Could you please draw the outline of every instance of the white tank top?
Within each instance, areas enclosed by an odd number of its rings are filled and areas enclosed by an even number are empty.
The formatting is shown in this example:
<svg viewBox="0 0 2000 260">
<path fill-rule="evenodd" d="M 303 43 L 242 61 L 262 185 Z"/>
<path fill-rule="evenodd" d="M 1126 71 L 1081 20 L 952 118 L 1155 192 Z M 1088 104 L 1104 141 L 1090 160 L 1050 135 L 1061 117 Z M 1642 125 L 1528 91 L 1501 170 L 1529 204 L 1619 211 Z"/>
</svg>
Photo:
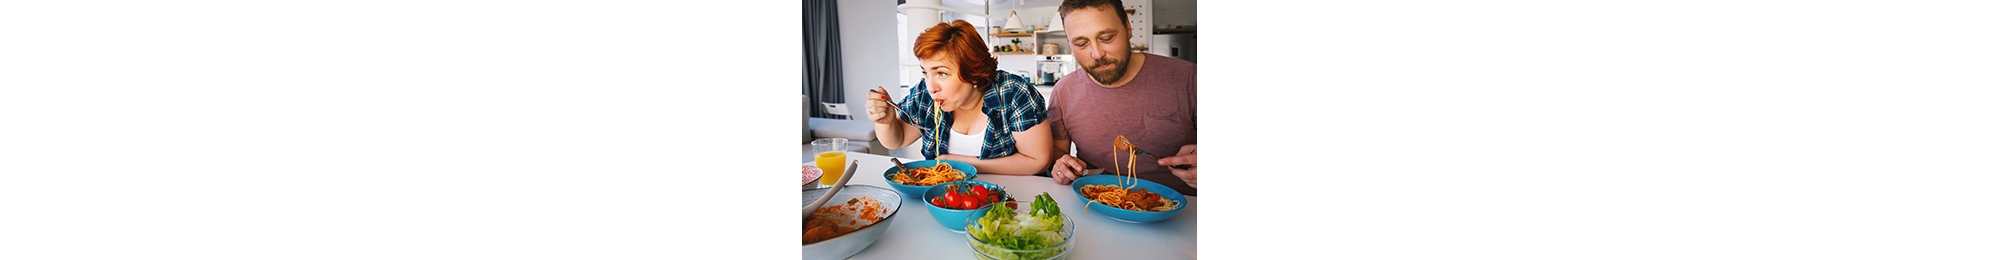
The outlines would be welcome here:
<svg viewBox="0 0 2000 260">
<path fill-rule="evenodd" d="M 947 153 L 979 157 L 982 155 L 982 150 L 984 143 L 984 139 L 985 127 L 973 127 L 971 133 L 967 134 L 960 134 L 950 129 L 945 129 L 950 135 L 950 139 L 948 143 L 948 149 Z"/>
</svg>

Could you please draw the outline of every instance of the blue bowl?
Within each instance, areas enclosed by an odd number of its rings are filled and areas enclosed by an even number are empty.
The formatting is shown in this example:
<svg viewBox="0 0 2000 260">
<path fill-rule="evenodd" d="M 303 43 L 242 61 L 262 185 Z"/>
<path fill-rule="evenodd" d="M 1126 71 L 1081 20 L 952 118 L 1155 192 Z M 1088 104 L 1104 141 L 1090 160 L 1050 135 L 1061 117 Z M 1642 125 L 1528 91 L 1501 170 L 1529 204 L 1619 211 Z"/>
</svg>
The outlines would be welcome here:
<svg viewBox="0 0 2000 260">
<path fill-rule="evenodd" d="M 949 165 L 954 169 L 963 172 L 966 176 L 966 180 L 970 180 L 976 177 L 977 171 L 974 166 L 960 161 L 944 160 L 922 160 L 904 163 L 904 167 L 911 168 L 917 168 L 921 167 L 926 168 L 936 166 L 938 162 L 943 162 Z M 897 191 L 907 197 L 914 198 L 920 198 L 920 195 L 937 185 L 922 186 L 908 185 L 904 185 L 893 181 L 892 175 L 898 174 L 898 168 L 891 167 L 886 170 L 882 176 L 885 182 L 891 186 Z"/>
<path fill-rule="evenodd" d="M 966 184 L 984 186 L 990 191 L 1000 194 L 1003 199 L 1009 197 L 1006 191 L 1000 185 L 974 180 L 959 181 L 949 182 L 935 186 L 925 191 L 918 202 L 924 204 L 933 218 L 940 224 L 954 232 L 964 233 L 968 216 L 975 212 L 982 212 L 988 210 L 995 205 L 1002 204 L 1006 202 L 987 203 L 975 209 L 967 210 L 950 209 L 937 206 L 929 203 L 931 198 L 942 196 L 946 193 L 947 186 L 959 184 Z"/>
<path fill-rule="evenodd" d="M 1085 185 L 1118 185 L 1119 179 L 1126 179 L 1127 184 L 1131 182 L 1131 178 L 1105 174 L 1087 176 L 1074 180 L 1071 185 L 1081 201 L 1085 202 L 1088 212 L 1092 214 L 1100 214 L 1119 221 L 1134 223 L 1142 223 L 1155 222 L 1171 218 L 1188 206 L 1185 196 L 1166 186 L 1142 179 L 1137 179 L 1138 183 L 1135 188 L 1142 188 L 1175 202 L 1181 205 L 1173 210 L 1161 212 L 1140 211 L 1130 210 L 1093 202 L 1088 198 L 1084 197 L 1082 189 Z"/>
</svg>

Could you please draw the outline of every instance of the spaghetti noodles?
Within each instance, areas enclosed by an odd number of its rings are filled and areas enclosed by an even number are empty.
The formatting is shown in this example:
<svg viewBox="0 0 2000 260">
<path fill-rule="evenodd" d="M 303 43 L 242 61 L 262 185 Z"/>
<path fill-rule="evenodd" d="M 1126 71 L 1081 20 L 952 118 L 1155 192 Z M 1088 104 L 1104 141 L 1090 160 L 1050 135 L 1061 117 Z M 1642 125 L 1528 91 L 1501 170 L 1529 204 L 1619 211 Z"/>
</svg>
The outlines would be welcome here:
<svg viewBox="0 0 2000 260">
<path fill-rule="evenodd" d="M 1136 159 L 1137 149 L 1123 136 L 1119 134 L 1114 141 L 1114 155 L 1112 158 L 1114 161 L 1114 170 L 1118 170 L 1116 163 L 1117 159 L 1115 155 L 1116 151 L 1124 150 L 1128 152 L 1127 167 L 1123 173 L 1116 173 L 1120 176 L 1131 175 L 1132 183 L 1128 185 L 1121 179 L 1120 185 L 1129 189 L 1137 185 Z"/>
<path fill-rule="evenodd" d="M 932 115 L 934 126 L 932 129 L 932 142 L 937 143 L 943 143 L 943 138 L 942 130 L 944 120 L 943 115 L 939 107 L 942 105 L 933 99 L 932 108 Z M 939 154 L 949 148 L 939 145 L 932 152 L 931 159 L 938 159 Z"/>
<path fill-rule="evenodd" d="M 1139 182 L 1137 177 L 1136 166 L 1136 160 L 1137 148 L 1121 135 L 1114 140 L 1113 170 L 1115 175 L 1119 176 L 1117 185 L 1084 185 L 1079 193 L 1093 202 L 1128 210 L 1160 212 L 1176 209 L 1180 206 L 1177 202 L 1141 188 L 1135 188 Z M 1116 151 L 1124 151 L 1128 154 L 1126 164 L 1124 168 L 1117 167 Z"/>
<path fill-rule="evenodd" d="M 952 165 L 940 162 L 936 165 L 931 167 L 920 167 L 910 168 L 904 174 L 894 174 L 891 181 L 904 185 L 921 186 L 930 186 L 953 181 L 963 180 L 967 178 L 964 173 L 951 167 Z"/>
<path fill-rule="evenodd" d="M 1128 210 L 1157 212 L 1168 211 L 1178 208 L 1179 204 L 1175 201 L 1166 198 L 1143 188 L 1129 189 L 1112 185 L 1085 185 L 1081 190 L 1080 194 L 1093 202 Z"/>
</svg>

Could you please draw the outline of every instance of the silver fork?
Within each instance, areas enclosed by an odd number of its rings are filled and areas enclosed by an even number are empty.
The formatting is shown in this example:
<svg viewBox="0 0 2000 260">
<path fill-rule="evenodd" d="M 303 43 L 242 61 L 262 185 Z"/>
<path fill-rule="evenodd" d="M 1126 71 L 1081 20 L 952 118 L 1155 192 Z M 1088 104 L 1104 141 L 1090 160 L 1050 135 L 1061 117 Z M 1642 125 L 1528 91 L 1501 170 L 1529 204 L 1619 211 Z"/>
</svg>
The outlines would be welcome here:
<svg viewBox="0 0 2000 260">
<path fill-rule="evenodd" d="M 1156 158 L 1161 158 L 1161 156 L 1155 155 L 1148 152 L 1140 148 L 1135 145 L 1131 146 L 1132 150 L 1136 151 L 1138 155 L 1143 155 Z M 1192 168 L 1192 166 L 1186 165 L 1176 165 L 1172 166 L 1167 166 L 1175 169 L 1181 169 L 1183 170 Z"/>
</svg>

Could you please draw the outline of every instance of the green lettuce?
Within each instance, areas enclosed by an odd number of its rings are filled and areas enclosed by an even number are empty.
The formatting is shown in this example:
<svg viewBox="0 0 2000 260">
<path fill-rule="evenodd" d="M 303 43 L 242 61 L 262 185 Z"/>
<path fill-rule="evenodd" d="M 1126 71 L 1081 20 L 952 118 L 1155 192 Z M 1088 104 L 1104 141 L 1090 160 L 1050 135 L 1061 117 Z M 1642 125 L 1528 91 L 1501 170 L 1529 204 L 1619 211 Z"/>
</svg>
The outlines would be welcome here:
<svg viewBox="0 0 2000 260">
<path fill-rule="evenodd" d="M 978 220 L 979 226 L 968 230 L 968 234 L 981 243 L 975 243 L 975 249 L 1001 259 L 1046 259 L 1062 254 L 1066 248 L 1037 252 L 1012 252 L 1008 250 L 1038 250 L 1056 246 L 1066 241 L 1061 232 L 1065 229 L 1065 219 L 1053 198 L 1046 192 L 1036 196 L 1034 201 L 1030 203 L 1030 210 L 1016 214 L 1014 208 L 1003 204 L 996 205 Z"/>
</svg>

